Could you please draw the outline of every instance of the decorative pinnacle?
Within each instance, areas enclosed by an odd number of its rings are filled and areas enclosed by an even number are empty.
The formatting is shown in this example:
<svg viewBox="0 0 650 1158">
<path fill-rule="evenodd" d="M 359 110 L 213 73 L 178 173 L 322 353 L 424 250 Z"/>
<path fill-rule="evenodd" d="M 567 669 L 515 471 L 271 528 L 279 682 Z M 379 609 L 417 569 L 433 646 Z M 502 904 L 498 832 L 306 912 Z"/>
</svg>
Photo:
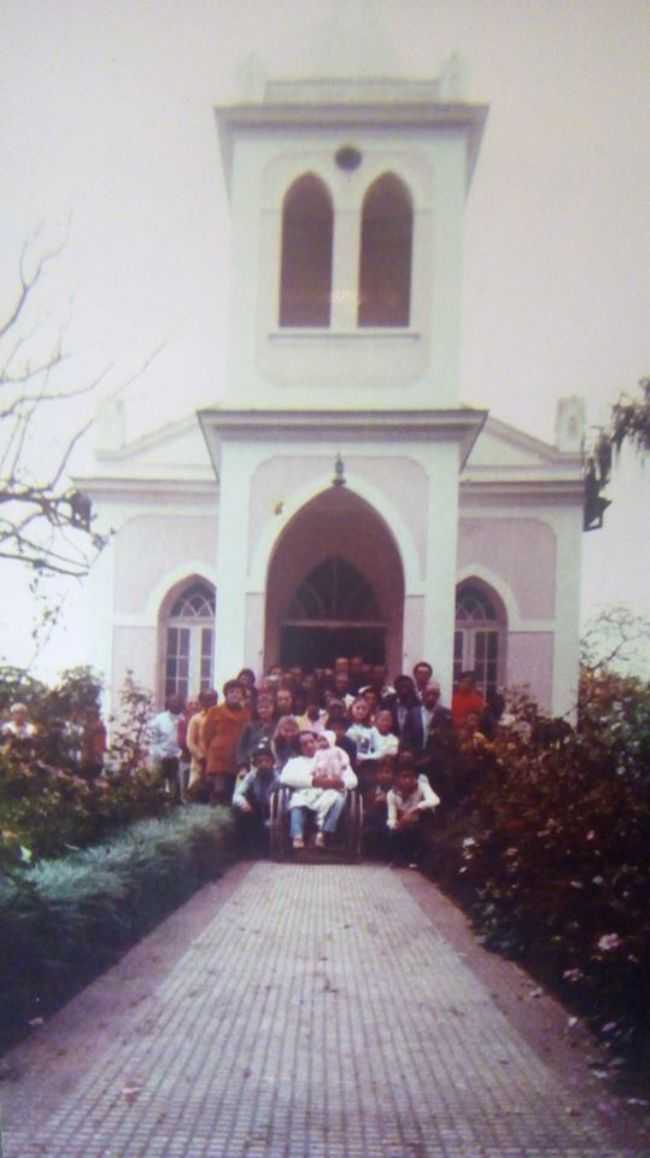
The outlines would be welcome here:
<svg viewBox="0 0 650 1158">
<path fill-rule="evenodd" d="M 340 452 L 337 456 L 335 463 L 335 473 L 331 484 L 338 487 L 346 485 L 346 481 L 344 473 L 344 464 L 340 454 Z"/>
</svg>

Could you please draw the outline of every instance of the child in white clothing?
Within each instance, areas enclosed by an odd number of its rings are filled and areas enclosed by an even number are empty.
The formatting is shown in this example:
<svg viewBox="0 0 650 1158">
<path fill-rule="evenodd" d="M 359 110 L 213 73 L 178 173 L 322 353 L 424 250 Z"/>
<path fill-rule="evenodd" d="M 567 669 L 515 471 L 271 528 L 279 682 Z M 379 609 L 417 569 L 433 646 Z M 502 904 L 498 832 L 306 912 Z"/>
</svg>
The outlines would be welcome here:
<svg viewBox="0 0 650 1158">
<path fill-rule="evenodd" d="M 410 758 L 404 754 L 394 787 L 387 793 L 387 827 L 390 833 L 393 850 L 393 865 L 409 863 L 409 867 L 417 867 L 423 848 L 423 820 L 440 804 L 440 799 L 432 789 L 426 777 L 419 775 Z"/>
</svg>

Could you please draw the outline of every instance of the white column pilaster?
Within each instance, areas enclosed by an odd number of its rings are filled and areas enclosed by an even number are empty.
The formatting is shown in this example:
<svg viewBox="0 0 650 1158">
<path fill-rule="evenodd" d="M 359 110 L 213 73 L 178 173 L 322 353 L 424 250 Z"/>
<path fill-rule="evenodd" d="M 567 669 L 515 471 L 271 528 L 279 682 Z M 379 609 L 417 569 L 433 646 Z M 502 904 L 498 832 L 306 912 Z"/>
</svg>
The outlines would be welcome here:
<svg viewBox="0 0 650 1158">
<path fill-rule="evenodd" d="M 247 558 L 248 550 L 250 477 L 248 448 L 225 442 L 222 448 L 219 476 L 220 484 L 216 582 L 215 648 L 215 685 L 221 696 L 224 681 L 237 675 L 244 663 L 246 623 Z"/>
<path fill-rule="evenodd" d="M 582 541 L 582 509 L 567 509 L 557 521 L 556 592 L 556 620 L 553 663 L 553 695 L 552 710 L 554 715 L 560 716 L 568 714 L 570 720 L 574 720 L 577 701 L 580 653 L 580 588 Z"/>
<path fill-rule="evenodd" d="M 442 443 L 431 446 L 429 485 L 429 516 L 426 564 L 424 621 L 421 658 L 430 661 L 434 670 L 434 676 L 441 684 L 442 702 L 449 706 L 453 689 L 453 644 L 455 617 L 455 598 L 457 559 L 459 465 L 459 450 L 456 442 Z"/>
</svg>

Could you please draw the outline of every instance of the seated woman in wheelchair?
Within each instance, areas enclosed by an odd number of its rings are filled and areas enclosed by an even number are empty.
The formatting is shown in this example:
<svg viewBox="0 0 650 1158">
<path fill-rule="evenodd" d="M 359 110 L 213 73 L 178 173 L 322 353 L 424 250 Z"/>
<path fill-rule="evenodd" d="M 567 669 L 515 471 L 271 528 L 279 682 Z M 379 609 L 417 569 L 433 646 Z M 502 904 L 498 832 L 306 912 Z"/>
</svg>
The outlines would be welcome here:
<svg viewBox="0 0 650 1158">
<path fill-rule="evenodd" d="M 338 821 L 345 804 L 346 791 L 357 786 L 357 778 L 350 765 L 347 753 L 337 747 L 317 749 L 317 738 L 313 732 L 302 731 L 299 738 L 301 754 L 289 760 L 282 771 L 280 782 L 294 790 L 289 803 L 290 833 L 294 850 L 305 847 L 305 822 L 308 811 L 313 813 L 316 827 L 315 845 L 319 848 L 326 847 L 327 840 L 336 830 Z"/>
</svg>

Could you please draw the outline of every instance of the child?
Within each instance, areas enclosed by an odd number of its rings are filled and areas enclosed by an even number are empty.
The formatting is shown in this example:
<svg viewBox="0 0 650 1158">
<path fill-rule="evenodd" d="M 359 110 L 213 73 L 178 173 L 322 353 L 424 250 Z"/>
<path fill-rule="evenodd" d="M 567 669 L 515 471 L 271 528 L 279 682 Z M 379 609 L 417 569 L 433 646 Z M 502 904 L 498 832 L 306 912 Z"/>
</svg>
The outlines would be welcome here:
<svg viewBox="0 0 650 1158">
<path fill-rule="evenodd" d="M 349 761 L 347 755 L 343 750 L 332 744 L 327 734 L 316 734 L 316 750 L 313 768 L 315 774 L 323 774 L 333 778 L 342 779 L 343 769 L 348 767 Z M 330 733 L 333 741 L 334 736 Z"/>
<path fill-rule="evenodd" d="M 347 753 L 352 768 L 356 767 L 357 748 L 355 743 L 346 733 L 348 722 L 344 715 L 336 712 L 333 715 L 331 710 L 326 722 L 326 730 L 331 733 L 334 737 L 333 743 Z"/>
<path fill-rule="evenodd" d="M 394 784 L 396 759 L 389 755 L 381 758 L 374 763 L 372 774 L 367 784 L 364 799 L 364 823 L 366 852 L 370 855 L 388 859 L 391 849 L 390 833 L 387 827 L 387 796 Z"/>
<path fill-rule="evenodd" d="M 357 749 L 357 760 L 361 762 L 375 756 L 376 742 L 377 733 L 374 727 L 369 723 L 370 709 L 367 701 L 360 697 L 355 700 L 351 709 L 352 724 L 347 728 L 347 735 L 355 742 Z"/>
<path fill-rule="evenodd" d="M 417 773 L 411 754 L 403 753 L 399 761 L 395 786 L 387 792 L 387 827 L 390 833 L 394 866 L 407 863 L 414 868 L 418 867 L 418 859 L 422 853 L 423 839 L 423 823 L 425 816 L 430 815 L 440 802 L 439 797 L 432 790 L 426 777 Z"/>
<path fill-rule="evenodd" d="M 279 776 L 275 769 L 273 753 L 269 742 L 262 740 L 251 755 L 251 769 L 241 778 L 237 782 L 232 802 L 235 813 L 241 844 L 246 851 L 268 851 L 268 834 L 271 796 L 279 782 Z"/>
<path fill-rule="evenodd" d="M 381 709 L 377 714 L 374 725 L 376 730 L 375 745 L 376 759 L 381 759 L 386 756 L 396 756 L 398 752 L 399 740 L 392 730 L 393 721 L 391 712 L 387 709 Z"/>
</svg>

